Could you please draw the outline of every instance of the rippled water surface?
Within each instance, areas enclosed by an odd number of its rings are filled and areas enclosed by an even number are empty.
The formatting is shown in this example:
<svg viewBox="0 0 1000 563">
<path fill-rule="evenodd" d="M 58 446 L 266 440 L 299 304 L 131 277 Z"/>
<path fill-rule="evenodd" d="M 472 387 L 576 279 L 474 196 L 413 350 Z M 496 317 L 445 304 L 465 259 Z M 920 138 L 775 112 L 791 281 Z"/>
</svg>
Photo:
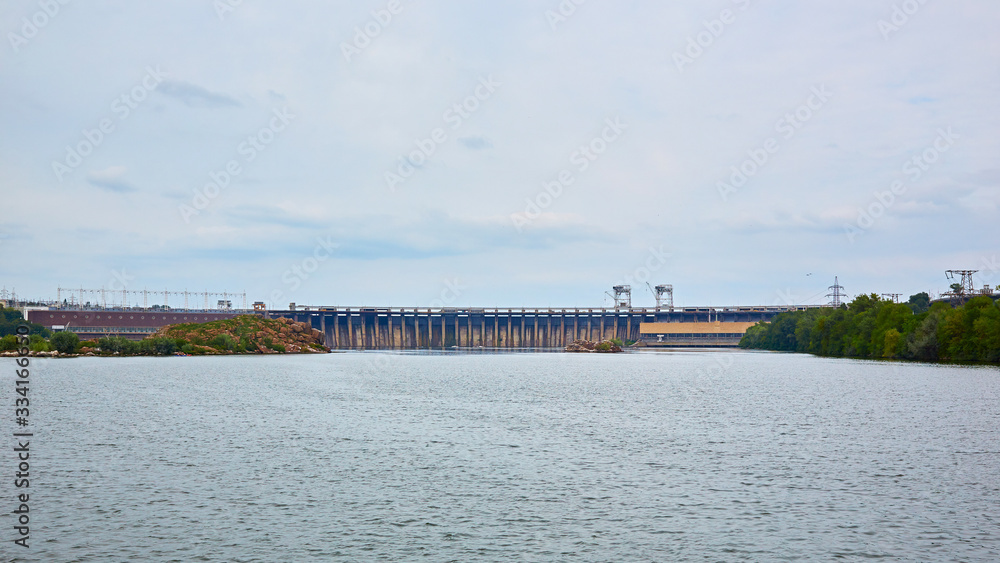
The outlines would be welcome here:
<svg viewBox="0 0 1000 563">
<path fill-rule="evenodd" d="M 841 560 L 1000 561 L 1000 369 L 865 362 L 762 353 L 690 351 L 603 355 L 533 354 L 404 354 L 352 353 L 302 357 L 80 359 L 36 361 L 33 375 L 31 467 L 31 549 L 11 545 L 14 455 L 4 448 L 1 517 L 4 561 L 730 561 Z M 4 404 L 13 401 L 13 361 L 2 379 Z"/>
</svg>

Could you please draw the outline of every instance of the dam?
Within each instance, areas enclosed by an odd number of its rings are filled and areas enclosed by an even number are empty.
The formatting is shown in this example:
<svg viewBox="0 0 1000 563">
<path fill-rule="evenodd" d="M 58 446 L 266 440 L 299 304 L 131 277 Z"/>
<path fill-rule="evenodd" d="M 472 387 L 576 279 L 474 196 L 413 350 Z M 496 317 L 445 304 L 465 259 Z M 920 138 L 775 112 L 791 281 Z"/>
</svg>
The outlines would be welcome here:
<svg viewBox="0 0 1000 563">
<path fill-rule="evenodd" d="M 455 308 L 387 307 L 300 307 L 259 312 L 269 318 L 284 317 L 307 323 L 324 334 L 326 345 L 334 349 L 379 350 L 472 348 L 529 349 L 561 348 L 578 339 L 594 341 L 612 339 L 653 347 L 735 347 L 748 327 L 762 321 L 769 321 L 779 313 L 818 306 L 784 306 L 632 308 Z"/>
<path fill-rule="evenodd" d="M 219 293 L 163 292 L 164 304 L 170 295 L 185 298 L 182 309 L 162 305 L 146 306 L 149 292 L 142 291 L 143 306 L 126 306 L 129 293 L 114 294 L 109 307 L 104 290 L 77 290 L 81 297 L 88 291 L 100 293 L 100 305 L 80 305 L 57 300 L 45 306 L 23 307 L 24 317 L 54 331 L 68 330 L 87 340 L 114 335 L 136 340 L 150 336 L 162 327 L 173 324 L 222 320 L 248 313 L 270 318 L 287 318 L 308 324 L 323 334 L 325 344 L 332 349 L 347 350 L 467 349 L 560 349 L 576 340 L 600 341 L 614 339 L 647 347 L 736 347 L 746 330 L 758 322 L 768 322 L 780 313 L 820 307 L 824 305 L 700 306 L 674 307 L 671 285 L 655 286 L 656 307 L 632 307 L 630 286 L 614 286 L 614 306 L 594 307 L 535 308 L 328 306 L 306 306 L 290 303 L 287 309 L 270 310 L 259 300 L 248 309 L 245 294 Z M 234 308 L 229 297 L 242 297 L 242 307 Z M 222 296 L 215 308 L 209 308 L 209 297 Z M 204 304 L 200 307 L 188 307 L 189 303 Z"/>
</svg>

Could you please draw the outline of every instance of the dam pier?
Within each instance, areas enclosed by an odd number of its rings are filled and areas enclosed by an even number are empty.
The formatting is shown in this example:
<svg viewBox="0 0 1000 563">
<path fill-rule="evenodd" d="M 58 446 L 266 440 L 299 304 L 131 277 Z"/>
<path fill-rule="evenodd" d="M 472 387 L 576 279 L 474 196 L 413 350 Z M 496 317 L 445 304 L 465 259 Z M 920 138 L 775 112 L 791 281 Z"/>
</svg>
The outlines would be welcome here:
<svg viewBox="0 0 1000 563">
<path fill-rule="evenodd" d="M 516 307 L 409 307 L 288 305 L 288 309 L 269 309 L 259 300 L 249 309 L 245 293 L 121 291 L 58 289 L 56 301 L 20 306 L 24 317 L 53 331 L 72 331 L 86 341 L 112 335 L 140 341 L 164 326 L 183 323 L 205 323 L 250 314 L 271 318 L 286 318 L 305 323 L 321 333 L 327 347 L 340 350 L 368 350 L 465 349 L 560 349 L 577 340 L 597 341 L 614 339 L 647 347 L 736 347 L 748 328 L 759 322 L 768 322 L 781 313 L 831 305 L 673 306 L 673 285 L 648 286 L 656 300 L 656 307 L 632 307 L 630 285 L 615 285 L 607 295 L 613 299 L 613 306 L 546 308 Z M 183 307 L 167 306 L 168 298 L 183 299 Z M 150 299 L 162 295 L 162 304 L 149 305 Z M 129 301 L 142 297 L 142 305 L 126 306 Z M 212 306 L 209 299 L 219 297 Z"/>
<path fill-rule="evenodd" d="M 379 350 L 470 348 L 526 349 L 531 348 L 561 348 L 578 339 L 595 341 L 610 339 L 639 342 L 646 346 L 735 347 L 748 328 L 761 321 L 769 321 L 778 313 L 811 308 L 815 306 L 701 307 L 666 308 L 504 308 L 338 307 L 291 307 L 287 310 L 273 310 L 261 312 L 268 318 L 284 317 L 307 323 L 324 334 L 326 345 L 334 349 Z"/>
</svg>

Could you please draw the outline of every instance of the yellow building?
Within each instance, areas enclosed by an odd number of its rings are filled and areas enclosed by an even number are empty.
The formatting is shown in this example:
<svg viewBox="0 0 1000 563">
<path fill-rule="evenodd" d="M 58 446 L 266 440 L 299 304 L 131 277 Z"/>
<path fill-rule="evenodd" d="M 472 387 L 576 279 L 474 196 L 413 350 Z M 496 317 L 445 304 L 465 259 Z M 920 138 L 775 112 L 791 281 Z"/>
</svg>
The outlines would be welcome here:
<svg viewBox="0 0 1000 563">
<path fill-rule="evenodd" d="M 639 331 L 641 341 L 650 346 L 713 347 L 733 347 L 738 345 L 740 340 L 748 328 L 758 323 L 754 322 L 716 322 L 640 323 Z"/>
</svg>

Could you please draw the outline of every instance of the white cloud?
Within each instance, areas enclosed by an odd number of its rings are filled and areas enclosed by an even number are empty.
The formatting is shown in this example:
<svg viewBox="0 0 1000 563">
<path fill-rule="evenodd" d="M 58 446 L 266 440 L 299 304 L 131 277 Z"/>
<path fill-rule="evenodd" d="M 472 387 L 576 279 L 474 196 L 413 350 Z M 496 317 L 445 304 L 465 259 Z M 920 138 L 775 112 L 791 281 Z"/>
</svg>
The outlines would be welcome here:
<svg viewBox="0 0 1000 563">
<path fill-rule="evenodd" d="M 427 302 L 410 288 L 435 285 L 445 270 L 476 281 L 465 297 L 503 296 L 512 305 L 568 300 L 600 302 L 605 281 L 634 268 L 621 257 L 642 254 L 651 242 L 676 244 L 676 263 L 658 274 L 689 302 L 765 301 L 807 260 L 819 278 L 827 265 L 856 287 L 883 285 L 891 292 L 924 291 L 914 272 L 960 267 L 965 256 L 984 252 L 996 235 L 998 119 L 992 111 L 1000 82 L 994 29 L 1000 5 L 965 0 L 925 4 L 905 27 L 885 41 L 876 23 L 893 9 L 890 1 L 847 0 L 834 5 L 753 3 L 690 65 L 678 73 L 671 56 L 731 2 L 587 3 L 553 31 L 537 1 L 514 0 L 500 4 L 409 3 L 360 55 L 347 64 L 339 49 L 381 4 L 245 4 L 221 21 L 203 1 L 152 5 L 114 1 L 61 13 L 59 23 L 0 65 L 1 175 L 29 225 L 58 220 L 59 230 L 37 232 L 23 268 L 5 272 L 19 288 L 44 296 L 60 283 L 103 283 L 107 267 L 132 267 L 149 286 L 236 287 L 262 292 L 283 266 L 279 257 L 310 249 L 314 235 L 337 233 L 355 266 L 349 271 L 327 269 L 298 301 Z M 906 178 L 901 166 L 949 126 L 962 138 L 886 212 L 886 216 L 857 245 L 846 242 L 841 226 L 895 181 Z M 105 118 L 114 126 L 76 174 L 59 184 L 49 168 Z M 725 203 L 715 185 L 770 136 L 782 147 Z M 438 128 L 448 137 L 395 193 L 388 192 L 383 175 Z M 575 180 L 522 234 L 509 219 L 565 169 Z M 149 65 L 161 65 L 170 79 L 121 121 L 109 109 L 113 101 L 132 90 Z M 242 171 L 190 225 L 176 210 L 234 160 Z M 619 116 L 630 125 L 626 134 L 580 170 L 572 155 L 594 139 L 605 119 Z M 776 130 L 776 121 L 797 109 L 819 83 L 834 95 L 788 139 Z M 490 74 L 503 84 L 454 129 L 444 113 L 462 101 Z M 890 247 L 905 266 L 891 273 L 848 266 L 881 261 Z M 276 108 L 287 106 L 297 117 L 275 136 L 265 132 Z M 45 264 L 54 257 L 81 279 L 67 280 Z M 56 209 L 39 209 L 29 204 L 39 195 L 56 196 Z M 33 0 L 16 0 L 9 14 L 37 11 Z M 68 248 L 63 234 L 86 230 L 88 239 Z M 716 287 L 703 279 L 729 279 L 737 271 L 741 283 Z M 252 161 L 239 151 L 257 143 Z M 559 284 L 529 284 L 536 279 L 562 280 Z M 202 258 L 212 267 L 189 267 Z"/>
</svg>

